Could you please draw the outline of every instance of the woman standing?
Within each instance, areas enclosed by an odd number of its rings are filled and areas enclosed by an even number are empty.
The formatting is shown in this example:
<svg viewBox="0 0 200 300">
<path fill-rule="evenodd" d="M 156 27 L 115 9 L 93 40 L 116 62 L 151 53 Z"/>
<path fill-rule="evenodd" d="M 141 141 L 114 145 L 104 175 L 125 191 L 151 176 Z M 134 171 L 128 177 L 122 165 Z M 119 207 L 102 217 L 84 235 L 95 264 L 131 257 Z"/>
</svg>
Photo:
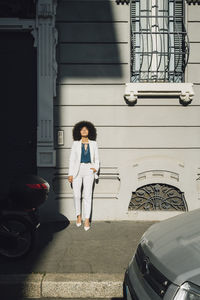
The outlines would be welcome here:
<svg viewBox="0 0 200 300">
<path fill-rule="evenodd" d="M 99 163 L 98 146 L 96 140 L 96 129 L 92 123 L 87 121 L 81 121 L 76 123 L 73 129 L 73 139 L 74 139 L 71 150 L 69 162 L 69 167 L 68 180 L 71 184 L 72 182 L 74 203 L 77 218 L 76 223 L 77 227 L 81 226 L 82 217 L 81 216 L 81 209 L 80 205 L 81 191 L 82 181 L 83 183 L 83 197 L 84 211 L 85 221 L 84 228 L 86 231 L 90 229 L 90 225 L 89 221 L 91 210 L 92 190 L 94 178 L 98 178 L 97 173 L 99 169 Z"/>
</svg>

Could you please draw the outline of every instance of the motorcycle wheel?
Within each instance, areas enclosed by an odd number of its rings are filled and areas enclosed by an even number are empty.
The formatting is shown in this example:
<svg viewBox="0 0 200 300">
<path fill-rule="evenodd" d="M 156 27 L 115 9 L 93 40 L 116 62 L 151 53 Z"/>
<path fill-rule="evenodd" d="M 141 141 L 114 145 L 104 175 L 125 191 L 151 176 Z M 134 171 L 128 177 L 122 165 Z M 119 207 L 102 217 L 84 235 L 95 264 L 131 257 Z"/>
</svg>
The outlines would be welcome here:
<svg viewBox="0 0 200 300">
<path fill-rule="evenodd" d="M 26 219 L 22 217 L 14 215 L 8 215 L 3 217 L 2 217 L 0 221 L 0 237 L 1 241 L 0 250 L 0 255 L 1 255 L 9 259 L 15 259 L 23 257 L 29 253 L 32 250 L 35 243 L 36 236 L 36 232 Z"/>
</svg>

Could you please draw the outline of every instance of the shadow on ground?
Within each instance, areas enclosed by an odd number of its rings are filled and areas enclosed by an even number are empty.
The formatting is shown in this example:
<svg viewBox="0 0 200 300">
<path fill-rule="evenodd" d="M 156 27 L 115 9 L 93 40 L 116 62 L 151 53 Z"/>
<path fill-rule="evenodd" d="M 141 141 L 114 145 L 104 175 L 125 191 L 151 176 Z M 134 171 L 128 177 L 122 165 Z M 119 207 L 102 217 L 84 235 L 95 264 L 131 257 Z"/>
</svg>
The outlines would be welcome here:
<svg viewBox="0 0 200 300">
<path fill-rule="evenodd" d="M 52 243 L 55 234 L 65 229 L 69 226 L 70 222 L 66 217 L 66 221 L 52 222 L 46 223 L 42 223 L 39 228 L 37 234 L 36 242 L 34 247 L 32 251 L 25 257 L 20 259 L 14 260 L 9 260 L 2 257 L 0 257 L 0 263 L 1 267 L 0 270 L 0 274 L 26 274 L 34 272 L 34 267 L 36 264 L 39 257 L 39 256 L 43 254 L 45 248 L 49 248 L 47 247 Z"/>
</svg>

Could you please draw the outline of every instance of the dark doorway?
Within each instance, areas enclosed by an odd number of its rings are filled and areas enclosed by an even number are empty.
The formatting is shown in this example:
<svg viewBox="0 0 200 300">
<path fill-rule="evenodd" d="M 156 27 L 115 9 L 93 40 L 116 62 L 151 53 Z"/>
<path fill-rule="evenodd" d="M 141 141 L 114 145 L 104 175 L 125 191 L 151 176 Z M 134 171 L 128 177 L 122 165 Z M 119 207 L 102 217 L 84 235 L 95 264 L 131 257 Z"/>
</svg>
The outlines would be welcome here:
<svg viewBox="0 0 200 300">
<path fill-rule="evenodd" d="M 28 32 L 0 32 L 0 99 L 1 97 L 0 116 L 1 158 L 0 180 L 1 186 L 0 195 L 7 193 L 9 181 L 15 176 L 28 173 L 37 174 L 36 161 L 37 122 L 37 54 L 36 49 L 33 45 L 34 40 L 32 35 Z"/>
</svg>

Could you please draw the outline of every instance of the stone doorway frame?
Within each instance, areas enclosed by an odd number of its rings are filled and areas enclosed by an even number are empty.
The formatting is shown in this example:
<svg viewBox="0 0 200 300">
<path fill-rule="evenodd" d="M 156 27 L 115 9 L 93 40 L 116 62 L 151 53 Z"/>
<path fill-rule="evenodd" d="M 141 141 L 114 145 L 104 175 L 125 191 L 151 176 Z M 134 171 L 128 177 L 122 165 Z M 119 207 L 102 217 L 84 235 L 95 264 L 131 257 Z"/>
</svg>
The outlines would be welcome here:
<svg viewBox="0 0 200 300">
<path fill-rule="evenodd" d="M 56 167 L 56 152 L 54 148 L 54 133 L 53 110 L 54 98 L 56 94 L 57 65 L 56 58 L 56 48 L 58 37 L 57 29 L 55 27 L 55 18 L 56 14 L 57 0 L 38 0 L 36 4 L 36 19 L 0 18 L 0 31 L 28 31 L 34 36 L 34 47 L 37 47 L 37 167 Z"/>
</svg>

